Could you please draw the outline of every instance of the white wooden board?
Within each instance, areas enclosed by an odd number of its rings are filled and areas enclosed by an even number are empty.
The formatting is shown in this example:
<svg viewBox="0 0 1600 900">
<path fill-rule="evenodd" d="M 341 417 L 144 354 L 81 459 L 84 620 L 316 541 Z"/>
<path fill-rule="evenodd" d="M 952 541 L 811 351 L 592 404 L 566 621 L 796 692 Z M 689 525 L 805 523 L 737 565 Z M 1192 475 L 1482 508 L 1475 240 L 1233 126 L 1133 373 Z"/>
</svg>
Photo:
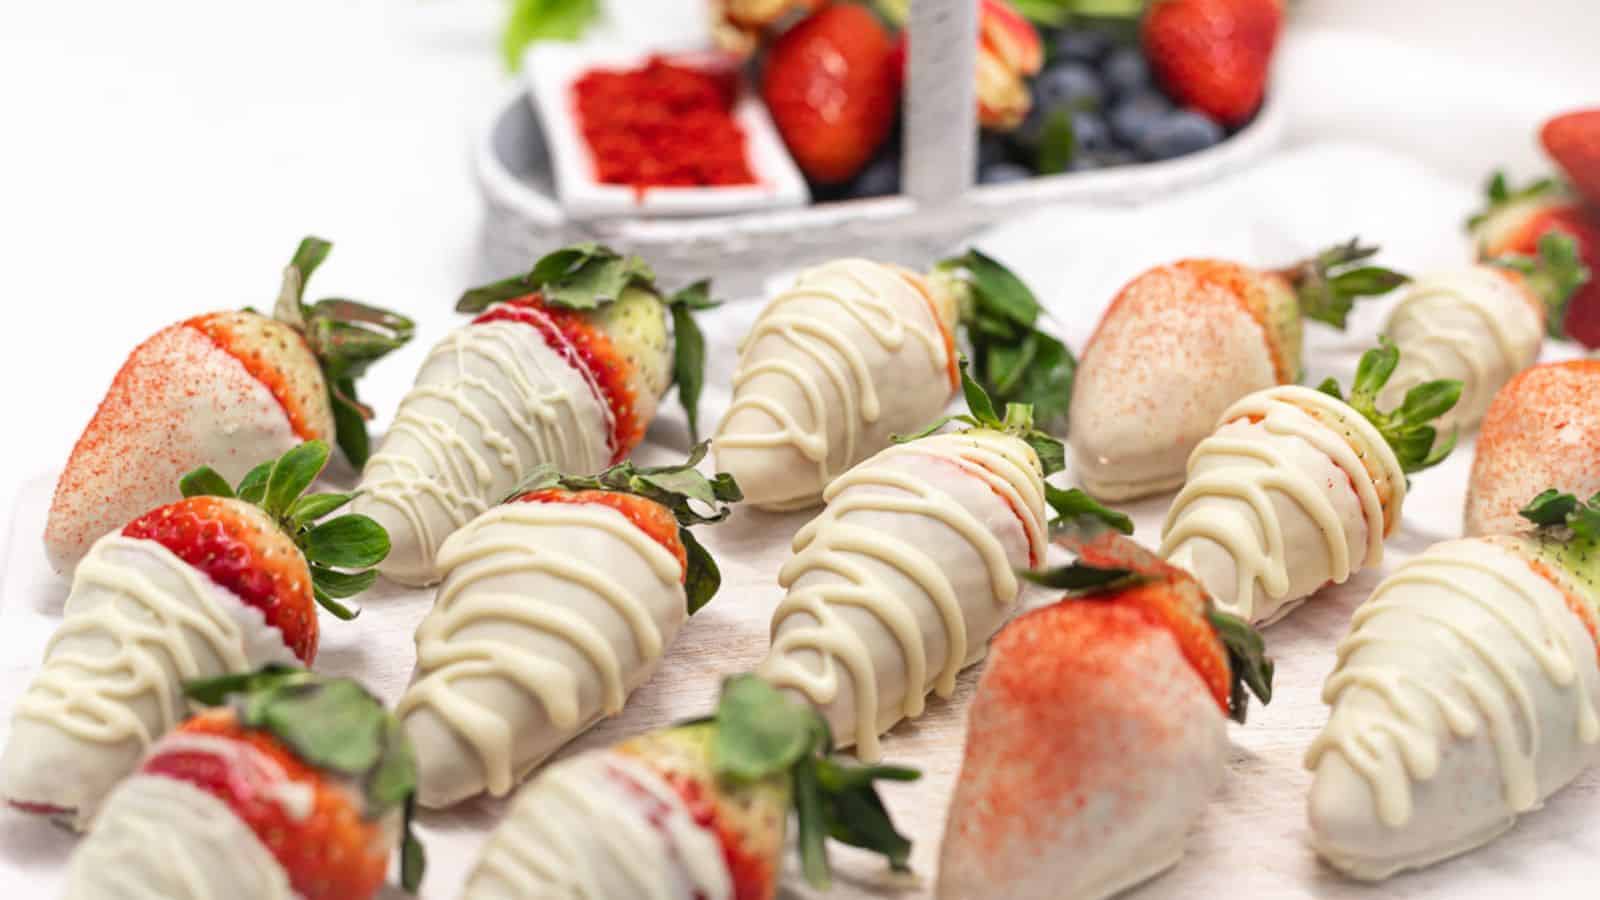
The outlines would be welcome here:
<svg viewBox="0 0 1600 900">
<path fill-rule="evenodd" d="M 1249 725 L 1229 727 L 1233 747 L 1225 785 L 1193 830 L 1187 856 L 1177 868 L 1127 895 L 1142 899 L 1225 894 L 1237 898 L 1508 897 L 1534 889 L 1539 897 L 1592 896 L 1600 844 L 1600 779 L 1592 771 L 1487 849 L 1374 888 L 1347 882 L 1318 863 L 1305 843 L 1303 752 L 1327 716 L 1318 694 L 1350 612 L 1389 568 L 1437 540 L 1456 536 L 1473 444 L 1469 437 L 1451 461 L 1416 478 L 1401 530 L 1390 542 L 1386 566 L 1324 591 L 1266 634 L 1278 664 L 1277 696 L 1271 707 L 1254 708 Z M 981 244 L 1033 283 L 1072 345 L 1079 347 L 1118 286 L 1147 265 L 1185 255 L 1218 254 L 1265 263 L 1283 262 L 1356 232 L 1386 242 L 1392 263 L 1415 271 L 1464 262 L 1469 251 L 1458 229 L 1476 191 L 1376 150 L 1320 146 L 1297 152 L 1229 182 L 1133 213 L 1060 210 L 1035 215 L 985 236 Z M 657 677 L 633 696 L 626 711 L 573 743 L 570 753 L 708 710 L 721 676 L 750 668 L 765 650 L 768 618 L 780 597 L 774 578 L 792 535 L 808 514 L 769 515 L 746 510 L 700 534 L 723 568 L 722 593 L 686 627 Z M 896 728 L 884 742 L 886 758 L 922 767 L 922 781 L 884 789 L 895 818 L 915 838 L 914 878 L 889 879 L 876 859 L 836 848 L 836 897 L 930 897 L 949 791 L 960 762 L 964 710 L 977 676 L 968 671 L 951 702 L 931 701 L 927 716 Z M 35 669 L 67 589 L 48 569 L 39 542 L 53 477 L 40 475 L 19 493 L 0 585 L 0 713 L 7 713 Z M 414 657 L 410 633 L 429 603 L 429 594 L 382 585 L 367 598 L 365 615 L 353 625 L 325 619 L 319 669 L 359 677 L 392 702 L 408 680 Z M 72 836 L 14 812 L 0 813 L 0 879 L 5 897 L 55 898 Z M 421 820 L 431 863 L 424 898 L 455 898 L 480 843 L 504 809 L 501 803 L 481 801 Z M 1308 382 L 1350 374 L 1359 351 L 1371 342 L 1388 304 L 1380 300 L 1358 313 L 1348 336 L 1315 325 L 1308 327 Z M 741 302 L 719 309 L 705 322 L 711 356 L 705 420 L 712 423 L 726 403 L 736 341 L 760 308 Z M 670 413 L 652 429 L 644 461 L 664 461 L 687 445 L 684 422 Z M 1169 496 L 1129 505 L 1144 543 L 1154 543 Z M 809 896 L 790 867 L 784 896 Z"/>
</svg>

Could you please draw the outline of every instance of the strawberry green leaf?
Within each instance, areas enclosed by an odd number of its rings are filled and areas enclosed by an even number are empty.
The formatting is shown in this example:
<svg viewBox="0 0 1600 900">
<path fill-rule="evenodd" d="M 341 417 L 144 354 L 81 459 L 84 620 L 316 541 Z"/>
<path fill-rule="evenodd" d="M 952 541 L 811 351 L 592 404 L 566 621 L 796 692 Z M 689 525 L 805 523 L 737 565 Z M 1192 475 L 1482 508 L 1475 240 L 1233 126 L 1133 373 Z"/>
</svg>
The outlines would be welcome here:
<svg viewBox="0 0 1600 900">
<path fill-rule="evenodd" d="M 1542 492 L 1519 511 L 1520 515 L 1540 527 L 1547 527 L 1565 525 L 1568 519 L 1581 505 L 1577 497 L 1553 488 Z"/>
<path fill-rule="evenodd" d="M 963 359 L 961 363 L 961 382 L 965 401 L 973 417 L 984 423 L 994 423 L 1003 427 L 990 396 L 971 376 L 967 362 Z"/>
<path fill-rule="evenodd" d="M 186 498 L 200 496 L 213 496 L 231 499 L 235 493 L 222 476 L 208 466 L 203 466 L 184 475 L 179 483 L 181 495 Z"/>
<path fill-rule="evenodd" d="M 1462 386 L 1459 380 L 1442 380 L 1421 384 L 1410 389 L 1399 408 L 1386 412 L 1378 409 L 1377 400 L 1398 365 L 1401 353 L 1386 336 L 1380 336 L 1380 345 L 1363 354 L 1348 396 L 1342 396 L 1335 380 L 1329 379 L 1318 389 L 1323 393 L 1342 400 L 1374 425 L 1394 451 L 1403 471 L 1408 475 L 1424 470 L 1440 463 L 1454 447 L 1457 436 L 1452 433 L 1443 443 L 1439 442 L 1436 430 L 1430 423 L 1454 407 L 1459 400 Z"/>
<path fill-rule="evenodd" d="M 1547 330 L 1550 336 L 1559 339 L 1566 339 L 1565 326 L 1567 308 L 1572 296 L 1590 280 L 1592 273 L 1582 260 L 1578 246 L 1571 236 L 1559 230 L 1551 230 L 1542 235 L 1537 244 L 1538 256 L 1507 255 L 1488 260 L 1490 264 L 1520 273 L 1526 285 L 1546 306 Z"/>
<path fill-rule="evenodd" d="M 1218 638 L 1227 650 L 1232 680 L 1229 702 L 1230 717 L 1241 724 L 1245 723 L 1249 698 L 1247 691 L 1254 694 L 1264 705 L 1271 702 L 1275 662 L 1266 656 L 1264 642 L 1259 632 L 1246 621 L 1208 604 L 1207 617 Z"/>
<path fill-rule="evenodd" d="M 1034 451 L 1041 463 L 1042 471 L 1046 474 L 1053 474 L 1062 470 L 1065 466 L 1065 449 L 1061 441 L 1042 432 L 1030 429 L 1020 436 Z"/>
<path fill-rule="evenodd" d="M 376 578 L 376 572 L 370 569 L 358 572 L 340 572 L 315 563 L 310 566 L 314 587 L 329 597 L 336 599 L 343 599 L 356 596 L 371 588 Z"/>
<path fill-rule="evenodd" d="M 260 464 L 250 470 L 239 483 L 236 489 L 236 494 L 238 498 L 250 503 L 259 505 L 263 500 L 266 494 L 268 480 L 273 468 L 274 462 L 269 461 Z"/>
<path fill-rule="evenodd" d="M 261 505 L 268 513 L 277 517 L 286 516 L 293 504 L 315 480 L 325 466 L 329 456 L 329 447 L 321 441 L 307 441 L 288 451 L 275 462 L 269 476 L 264 499 Z"/>
<path fill-rule="evenodd" d="M 370 440 L 362 407 L 342 393 L 330 386 L 330 402 L 335 424 L 335 441 L 353 467 L 363 467 L 370 456 Z M 353 384 L 344 386 L 353 390 Z"/>
<path fill-rule="evenodd" d="M 1071 112 L 1063 108 L 1057 108 L 1048 114 L 1041 131 L 1036 160 L 1036 168 L 1040 174 L 1050 175 L 1064 173 L 1077 153 L 1077 142 Z"/>
<path fill-rule="evenodd" d="M 293 502 L 286 515 L 296 527 L 302 527 L 321 519 L 354 500 L 355 494 L 316 494 L 303 496 Z"/>
<path fill-rule="evenodd" d="M 318 605 L 336 618 L 342 621 L 352 621 L 359 617 L 361 610 L 359 606 L 345 604 L 325 591 L 314 581 L 313 586 L 313 596 Z"/>
<path fill-rule="evenodd" d="M 801 859 L 802 874 L 808 884 L 821 891 L 831 888 L 831 869 L 826 848 L 827 820 L 815 766 L 808 762 L 796 767 L 792 777 L 794 800 L 797 813 L 797 844 Z"/>
<path fill-rule="evenodd" d="M 719 776 L 752 783 L 789 769 L 816 750 L 817 737 L 815 712 L 787 698 L 769 683 L 753 675 L 739 675 L 725 680 L 715 715 L 716 729 L 712 745 L 713 766 Z"/>
<path fill-rule="evenodd" d="M 670 302 L 669 306 L 673 322 L 674 340 L 674 382 L 678 388 L 679 401 L 684 408 L 692 442 L 699 442 L 698 409 L 704 383 L 705 339 L 692 314 L 694 307 L 685 302 Z"/>
<path fill-rule="evenodd" d="M 1573 495 L 1550 489 L 1540 494 L 1520 511 L 1520 515 L 1532 522 L 1544 536 L 1569 547 L 1575 558 L 1566 561 L 1569 568 L 1586 570 L 1593 567 L 1595 555 L 1593 544 L 1600 538 L 1600 492 L 1584 503 Z"/>
<path fill-rule="evenodd" d="M 890 436 L 893 443 L 908 443 L 937 433 L 952 422 L 958 422 L 968 425 L 973 429 L 985 429 L 1002 432 L 1021 439 L 1035 450 L 1045 475 L 1053 474 L 1065 466 L 1065 451 L 1060 440 L 1034 427 L 1034 408 L 1027 403 L 1007 403 L 1005 419 L 999 417 L 989 393 L 972 377 L 968 361 L 964 356 L 959 362 L 961 381 L 964 396 L 971 414 L 941 417 L 923 429 L 913 434 Z"/>
<path fill-rule="evenodd" d="M 413 894 L 418 892 L 425 873 L 426 865 L 426 855 L 424 846 L 415 833 L 414 826 L 416 801 L 414 795 L 407 798 L 404 810 L 401 850 L 401 885 L 404 890 Z"/>
<path fill-rule="evenodd" d="M 1069 564 L 1041 570 L 1019 569 L 1017 574 L 1025 580 L 1044 587 L 1072 592 L 1085 591 L 1096 591 L 1116 587 L 1131 586 L 1144 580 L 1141 576 L 1137 576 L 1127 569 L 1098 567 L 1078 560 Z"/>
<path fill-rule="evenodd" d="M 637 256 L 624 256 L 600 244 L 584 243 L 560 249 L 541 258 L 526 275 L 505 279 L 465 292 L 456 304 L 456 311 L 467 313 L 481 312 L 494 303 L 506 301 L 538 293 L 546 304 L 574 309 L 593 309 L 615 301 L 626 287 L 634 286 L 656 293 L 653 271 Z"/>
<path fill-rule="evenodd" d="M 1356 299 L 1387 293 L 1407 281 L 1409 277 L 1389 269 L 1366 264 L 1378 251 L 1378 247 L 1361 245 L 1358 238 L 1326 249 L 1312 257 L 1279 272 L 1295 290 L 1302 316 L 1344 329 Z"/>
<path fill-rule="evenodd" d="M 299 271 L 303 285 L 331 252 L 332 243 L 314 236 L 303 237 L 289 265 Z"/>
<path fill-rule="evenodd" d="M 501 52 L 507 71 L 514 72 L 520 70 L 525 49 L 538 41 L 572 41 L 578 39 L 587 27 L 600 13 L 599 0 L 513 0 L 501 37 Z"/>
<path fill-rule="evenodd" d="M 873 786 L 875 780 L 911 781 L 920 777 L 920 772 L 902 767 L 886 766 L 847 767 L 830 758 L 821 758 L 814 762 L 815 775 L 823 801 L 823 813 L 829 837 L 846 844 L 874 851 L 884 855 L 895 871 L 907 871 L 912 842 L 896 829 L 888 812 Z"/>
<path fill-rule="evenodd" d="M 1046 500 L 1057 515 L 1052 521 L 1052 527 L 1060 527 L 1069 523 L 1090 529 L 1098 525 L 1108 526 L 1125 535 L 1134 533 L 1134 523 L 1127 515 L 1102 505 L 1080 489 L 1063 489 L 1046 482 Z"/>
<path fill-rule="evenodd" d="M 712 599 L 720 588 L 721 582 L 720 570 L 712 556 L 687 528 L 679 528 L 679 538 L 685 549 L 686 559 L 684 584 L 688 615 L 694 615 Z"/>
<path fill-rule="evenodd" d="M 390 549 L 390 540 L 385 530 L 374 520 L 364 515 L 347 514 L 322 523 L 312 528 L 304 534 L 303 549 L 308 560 L 329 567 L 348 569 L 360 569 L 374 566 L 386 558 Z"/>
</svg>

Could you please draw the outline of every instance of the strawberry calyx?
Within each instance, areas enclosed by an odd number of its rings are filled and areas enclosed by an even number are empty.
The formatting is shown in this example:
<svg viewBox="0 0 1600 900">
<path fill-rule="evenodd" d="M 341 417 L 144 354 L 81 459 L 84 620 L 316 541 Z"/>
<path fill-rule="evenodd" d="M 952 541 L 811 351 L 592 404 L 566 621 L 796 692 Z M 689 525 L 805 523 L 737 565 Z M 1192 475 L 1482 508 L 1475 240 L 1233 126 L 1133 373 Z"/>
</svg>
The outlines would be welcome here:
<svg viewBox="0 0 1600 900">
<path fill-rule="evenodd" d="M 304 285 L 331 251 L 331 242 L 312 236 L 303 238 L 285 271 L 273 314 L 274 318 L 300 331 L 323 370 L 335 424 L 335 440 L 353 466 L 360 468 L 370 456 L 370 440 L 365 423 L 373 417 L 373 411 L 358 400 L 356 382 L 374 362 L 407 343 L 414 333 L 414 321 L 391 311 L 342 298 L 327 298 L 308 305 L 303 300 Z"/>
<path fill-rule="evenodd" d="M 1491 174 L 1484 188 L 1486 203 L 1484 208 L 1471 216 L 1465 224 L 1469 231 L 1475 230 L 1495 215 L 1510 207 L 1529 201 L 1548 199 L 1554 201 L 1565 199 L 1570 196 L 1568 189 L 1559 179 L 1548 177 L 1538 179 L 1520 187 L 1512 187 L 1504 170 L 1496 170 Z"/>
<path fill-rule="evenodd" d="M 1577 243 L 1571 236 L 1560 231 L 1552 230 L 1544 233 L 1538 239 L 1536 256 L 1509 254 L 1489 259 L 1488 263 L 1520 274 L 1526 287 L 1542 301 L 1545 307 L 1548 333 L 1552 338 L 1563 339 L 1567 337 L 1565 326 L 1570 299 L 1591 279 L 1591 271 L 1581 259 Z"/>
<path fill-rule="evenodd" d="M 327 463 L 330 452 L 326 442 L 311 441 L 300 444 L 280 457 L 257 465 L 234 487 L 207 465 L 190 472 L 180 480 L 179 489 L 185 498 L 208 496 L 242 500 L 260 508 L 289 536 L 305 557 L 311 573 L 313 594 L 318 604 L 340 619 L 349 620 L 359 615 L 359 608 L 338 602 L 366 591 L 375 582 L 376 572 L 372 569 L 388 555 L 391 540 L 381 525 L 366 515 L 348 514 L 329 519 L 325 518 L 354 499 L 355 494 L 305 494 Z"/>
<path fill-rule="evenodd" d="M 1031 405 L 1034 417 L 1047 429 L 1066 422 L 1077 361 L 1063 342 L 1038 328 L 1038 321 L 1046 312 L 1028 285 L 1001 263 L 974 248 L 961 255 L 944 260 L 935 266 L 930 277 L 959 300 L 959 320 L 965 325 L 978 381 L 986 392 L 1006 404 L 1023 403 Z"/>
<path fill-rule="evenodd" d="M 709 479 L 696 468 L 709 452 L 709 442 L 701 442 L 694 447 L 682 464 L 654 467 L 639 467 L 625 461 L 590 477 L 564 474 L 553 464 L 541 464 L 509 494 L 504 502 L 511 502 L 552 489 L 571 491 L 600 491 L 638 496 L 663 506 L 678 522 L 678 538 L 685 552 L 684 583 L 689 614 L 693 614 L 710 601 L 720 587 L 720 571 L 714 559 L 689 530 L 691 526 L 720 522 L 732 513 L 731 504 L 743 500 L 743 494 L 733 476 L 727 473 L 717 473 Z M 702 513 L 695 504 L 710 508 L 710 513 Z"/>
<path fill-rule="evenodd" d="M 1356 301 L 1361 298 L 1382 295 L 1411 280 L 1408 275 L 1367 262 L 1379 252 L 1378 246 L 1362 246 L 1356 237 L 1347 242 L 1326 248 L 1315 255 L 1276 272 L 1288 282 L 1295 292 L 1302 316 L 1343 330 Z"/>
<path fill-rule="evenodd" d="M 877 780 L 910 781 L 920 778 L 919 770 L 889 765 L 851 766 L 834 759 L 832 733 L 821 713 L 783 693 L 755 675 L 743 674 L 726 679 L 713 717 L 712 764 L 717 777 L 738 786 L 783 777 L 790 779 L 798 827 L 798 846 L 806 882 L 823 891 L 832 883 L 825 841 L 830 838 L 883 855 L 895 871 L 907 871 L 912 842 L 896 829 L 874 786 Z"/>
<path fill-rule="evenodd" d="M 1393 450 L 1403 472 L 1409 475 L 1429 468 L 1443 461 L 1454 449 L 1460 430 L 1455 428 L 1443 441 L 1438 440 L 1437 429 L 1429 423 L 1448 412 L 1458 402 L 1462 389 L 1461 381 L 1442 379 L 1420 384 L 1408 390 L 1400 406 L 1387 412 L 1377 409 L 1377 399 L 1398 365 L 1401 352 L 1387 336 L 1380 336 L 1380 345 L 1367 351 L 1361 357 L 1348 397 L 1341 389 L 1336 379 L 1329 377 L 1317 388 L 1320 392 L 1345 403 L 1373 424 Z"/>
<path fill-rule="evenodd" d="M 1533 524 L 1533 536 L 1542 548 L 1551 554 L 1555 563 L 1590 586 L 1590 596 L 1600 596 L 1600 543 L 1600 492 L 1584 501 L 1571 494 L 1552 488 L 1544 491 L 1531 500 L 1518 514 Z"/>
<path fill-rule="evenodd" d="M 664 298 L 658 287 L 653 270 L 641 257 L 619 253 L 603 244 L 588 242 L 563 247 L 540 258 L 528 272 L 468 290 L 458 299 L 455 310 L 464 313 L 482 313 L 494 304 L 514 301 L 535 294 L 548 306 L 580 311 L 596 309 L 616 301 L 626 289 L 647 291 L 668 307 L 674 326 L 674 379 L 693 434 L 698 428 L 698 403 L 703 384 L 705 341 L 692 313 L 720 305 L 710 297 L 710 280 L 700 280 Z"/>
<path fill-rule="evenodd" d="M 1186 641 L 1181 629 L 1164 610 L 1155 610 L 1157 620 L 1171 631 L 1185 656 L 1230 717 L 1241 724 L 1246 721 L 1250 693 L 1266 705 L 1271 702 L 1275 662 L 1266 655 L 1262 637 L 1247 621 L 1221 610 L 1193 576 L 1163 560 L 1131 540 L 1090 519 L 1071 522 L 1058 529 L 1054 542 L 1077 556 L 1071 564 L 1035 571 L 1022 570 L 1017 574 L 1034 583 L 1066 592 L 1065 599 L 1112 601 L 1134 597 L 1137 603 L 1147 597 L 1169 598 L 1160 604 L 1143 602 L 1142 606 L 1166 606 L 1183 616 L 1204 621 L 1224 653 L 1226 671 L 1214 672 L 1215 654 Z"/>
<path fill-rule="evenodd" d="M 375 696 L 353 679 L 327 677 L 301 669 L 273 664 L 252 673 L 241 673 L 186 683 L 185 692 L 190 699 L 209 706 L 227 706 L 235 712 L 242 727 L 269 733 L 308 765 L 354 782 L 359 788 L 363 818 L 372 822 L 397 809 L 402 812 L 401 885 L 415 894 L 425 869 L 425 853 L 412 828 L 417 780 L 414 751 L 400 723 Z"/>
</svg>

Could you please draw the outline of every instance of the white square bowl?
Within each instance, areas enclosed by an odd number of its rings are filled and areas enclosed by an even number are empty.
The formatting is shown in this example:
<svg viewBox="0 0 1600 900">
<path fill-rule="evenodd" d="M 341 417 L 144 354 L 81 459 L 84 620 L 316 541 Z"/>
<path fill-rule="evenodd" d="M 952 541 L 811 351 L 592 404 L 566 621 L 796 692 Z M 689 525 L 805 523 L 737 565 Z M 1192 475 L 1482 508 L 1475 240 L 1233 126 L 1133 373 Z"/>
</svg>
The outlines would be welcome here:
<svg viewBox="0 0 1600 900">
<path fill-rule="evenodd" d="M 559 200 L 569 219 L 579 221 L 615 218 L 703 216 L 798 207 L 809 204 L 809 191 L 757 93 L 744 84 L 732 114 L 746 137 L 746 155 L 758 183 L 752 185 L 705 187 L 650 187 L 641 192 L 630 186 L 603 184 L 596 179 L 593 155 L 582 134 L 570 92 L 574 82 L 593 68 L 624 70 L 644 67 L 652 52 L 640 49 L 579 44 L 540 43 L 529 49 L 524 64 L 529 95 L 549 146 Z M 664 55 L 683 66 L 710 62 L 713 58 L 704 54 L 669 53 Z"/>
</svg>

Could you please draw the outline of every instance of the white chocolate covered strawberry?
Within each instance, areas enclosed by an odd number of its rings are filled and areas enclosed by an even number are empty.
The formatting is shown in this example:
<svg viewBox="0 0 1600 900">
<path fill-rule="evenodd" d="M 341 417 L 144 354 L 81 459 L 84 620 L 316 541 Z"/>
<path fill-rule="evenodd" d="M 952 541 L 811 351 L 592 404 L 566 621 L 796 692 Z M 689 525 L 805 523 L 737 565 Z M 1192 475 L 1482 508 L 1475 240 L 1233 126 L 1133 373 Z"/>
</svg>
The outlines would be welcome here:
<svg viewBox="0 0 1600 900">
<path fill-rule="evenodd" d="M 651 270 L 643 261 L 592 243 L 561 249 L 542 258 L 529 273 L 467 292 L 456 305 L 459 311 L 479 314 L 472 323 L 448 335 L 431 350 L 382 444 L 365 467 L 355 508 L 382 523 L 392 536 L 395 550 L 380 569 L 388 579 L 419 586 L 438 581 L 437 552 L 449 535 L 503 499 L 512 488 L 544 463 L 573 474 L 592 474 L 625 458 L 642 438 L 666 389 L 676 382 L 693 430 L 701 380 L 703 343 L 689 313 L 713 305 L 704 281 L 666 298 L 657 291 Z"/>
<path fill-rule="evenodd" d="M 1547 328 L 1560 322 L 1569 296 L 1588 276 L 1569 237 L 1553 232 L 1541 239 L 1538 258 L 1507 257 L 1417 279 L 1391 314 L 1383 331 L 1401 351 L 1401 361 L 1379 401 L 1385 405 L 1399 405 L 1408 389 L 1430 380 L 1450 379 L 1462 382 L 1462 395 L 1456 406 L 1437 421 L 1438 429 L 1470 428 L 1481 420 L 1496 392 L 1514 375 L 1536 362 Z"/>
<path fill-rule="evenodd" d="M 1071 592 L 1063 600 L 1018 618 L 999 633 L 970 709 L 967 739 L 942 844 L 937 896 L 943 900 L 1001 897 L 1034 900 L 1098 900 L 1131 888 L 1179 862 L 1188 833 L 1222 779 L 1228 754 L 1225 718 L 1244 719 L 1247 687 L 1265 702 L 1271 697 L 1272 662 L 1264 657 L 1262 642 L 1244 623 L 1216 610 L 1194 579 L 1114 533 L 1085 534 L 1079 526 L 1060 539 L 1079 558 L 1071 565 L 1032 576 L 1042 584 Z"/>
<path fill-rule="evenodd" d="M 1491 403 L 1478 437 L 1465 506 L 1465 531 L 1469 536 L 1514 532 L 1522 526 L 1518 510 L 1529 495 L 1549 486 L 1587 498 L 1600 490 L 1600 360 L 1588 359 L 1542 365 L 1527 369 L 1504 386 Z"/>
<path fill-rule="evenodd" d="M 442 582 L 434 606 L 417 630 L 417 673 L 396 709 L 416 749 L 421 775 L 419 802 L 428 807 L 446 806 L 482 792 L 501 797 L 544 759 L 603 716 L 619 714 L 630 693 L 653 675 L 686 619 L 713 597 L 721 580 L 714 562 L 686 526 L 722 520 L 740 495 L 731 477 L 706 478 L 692 468 L 705 456 L 703 443 L 683 466 L 638 469 L 625 462 L 594 477 L 565 476 L 545 465 L 508 499 L 451 536 L 440 551 Z M 708 505 L 704 515 L 690 501 Z"/>
<path fill-rule="evenodd" d="M 828 486 L 825 511 L 796 534 L 793 556 L 778 573 L 788 593 L 774 613 L 771 650 L 756 671 L 778 686 L 798 691 L 821 709 L 841 746 L 855 745 L 865 761 L 880 757 L 878 736 L 903 718 L 921 715 L 929 692 L 949 697 L 959 671 L 982 657 L 988 640 L 1014 611 L 1021 589 L 1013 570 L 1039 564 L 1046 546 L 1046 502 L 1067 505 L 1088 501 L 1082 494 L 1046 488 L 1043 478 L 1060 466 L 1060 443 L 1032 430 L 1027 407 L 1011 406 L 1002 422 L 979 387 L 967 379 L 971 430 L 920 437 L 891 447 L 852 469 Z M 1104 511 L 1127 528 L 1126 520 Z"/>
<path fill-rule="evenodd" d="M 1331 378 L 1318 391 L 1290 384 L 1250 394 L 1231 406 L 1190 457 L 1187 482 L 1172 504 L 1163 526 L 1161 555 L 1194 574 L 1224 610 L 1257 624 L 1274 622 L 1327 583 L 1342 583 L 1357 571 L 1381 563 L 1384 539 L 1398 526 L 1407 486 L 1406 475 L 1439 463 L 1454 448 L 1454 434 L 1440 442 L 1430 422 L 1452 407 L 1461 388 L 1458 381 L 1429 382 L 1412 388 L 1396 410 L 1380 413 L 1375 402 L 1401 358 L 1393 345 L 1386 343 L 1363 356 L 1347 401 Z"/>
<path fill-rule="evenodd" d="M 312 237 L 303 239 L 285 273 L 281 292 L 271 318 L 249 310 L 207 313 L 167 327 L 131 352 L 76 444 L 57 483 L 43 538 L 51 566 L 67 576 L 96 540 L 152 507 L 178 499 L 177 486 L 184 473 L 206 465 L 230 481 L 240 479 L 262 457 L 279 455 L 306 440 L 336 441 L 354 466 L 362 465 L 368 453 L 364 421 L 372 415 L 356 400 L 355 381 L 372 362 L 408 341 L 413 323 L 392 313 L 339 298 L 303 304 L 303 285 L 332 249 L 328 242 Z"/>
<path fill-rule="evenodd" d="M 1314 776 L 1308 804 L 1312 844 L 1330 865 L 1359 880 L 1379 880 L 1456 855 L 1492 840 L 1600 758 L 1600 649 L 1597 645 L 1600 573 L 1596 566 L 1600 506 L 1552 490 L 1539 495 L 1522 513 L 1538 527 L 1537 531 L 1446 541 L 1402 565 L 1383 581 L 1355 614 L 1323 692 L 1332 714 L 1305 759 Z"/>
<path fill-rule="evenodd" d="M 1296 381 L 1301 369 L 1302 317 L 1343 328 L 1355 298 L 1389 291 L 1405 279 L 1393 272 L 1366 263 L 1378 251 L 1352 241 L 1284 270 L 1268 271 L 1217 259 L 1190 259 L 1151 269 L 1131 281 L 1115 298 L 1083 351 L 1073 387 L 1070 436 L 1076 478 L 1090 494 L 1105 500 L 1131 499 L 1176 488 L 1183 483 L 1186 459 L 1230 405 L 1251 392 Z"/>
</svg>

